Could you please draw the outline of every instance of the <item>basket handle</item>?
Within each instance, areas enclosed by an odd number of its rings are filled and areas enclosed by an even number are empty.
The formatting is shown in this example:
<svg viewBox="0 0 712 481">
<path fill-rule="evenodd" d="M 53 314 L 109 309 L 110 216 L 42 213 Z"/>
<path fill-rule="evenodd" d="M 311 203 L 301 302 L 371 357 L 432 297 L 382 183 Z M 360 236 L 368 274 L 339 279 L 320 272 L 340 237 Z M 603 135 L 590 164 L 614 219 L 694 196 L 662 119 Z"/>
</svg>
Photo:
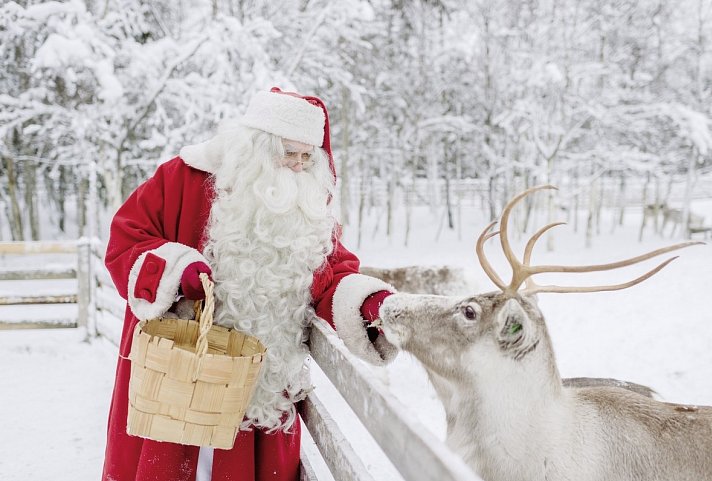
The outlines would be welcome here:
<svg viewBox="0 0 712 481">
<path fill-rule="evenodd" d="M 213 318 L 215 305 L 215 301 L 213 293 L 214 287 L 214 283 L 206 273 L 200 273 L 200 277 L 205 293 L 205 301 L 196 301 L 195 307 L 196 313 L 196 319 L 199 323 L 199 335 L 196 344 L 196 352 L 198 359 L 193 375 L 193 382 L 196 381 L 201 368 L 203 359 L 208 349 L 208 342 L 207 335 L 213 324 Z M 201 302 L 203 304 L 202 313 L 200 309 Z"/>
</svg>

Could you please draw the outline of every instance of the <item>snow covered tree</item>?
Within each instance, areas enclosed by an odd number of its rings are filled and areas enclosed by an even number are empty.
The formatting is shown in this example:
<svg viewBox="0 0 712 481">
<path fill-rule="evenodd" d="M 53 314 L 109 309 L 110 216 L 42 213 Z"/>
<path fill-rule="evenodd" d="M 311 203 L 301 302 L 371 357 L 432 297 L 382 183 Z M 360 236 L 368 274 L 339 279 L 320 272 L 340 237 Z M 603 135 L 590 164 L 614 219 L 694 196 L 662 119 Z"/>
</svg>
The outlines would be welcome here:
<svg viewBox="0 0 712 481">
<path fill-rule="evenodd" d="M 438 225 L 457 227 L 457 206 L 464 193 L 480 200 L 484 218 L 494 218 L 514 191 L 535 183 L 550 182 L 569 187 L 572 195 L 560 206 L 549 200 L 546 211 L 553 219 L 559 207 L 565 207 L 577 228 L 577 212 L 588 203 L 589 239 L 600 229 L 601 196 L 614 199 L 623 219 L 627 188 L 656 183 L 644 189 L 652 203 L 666 200 L 666 185 L 686 183 L 689 193 L 699 173 L 712 169 L 712 87 L 712 0 L 655 1 L 601 0 L 586 3 L 550 0 L 356 0 L 284 0 L 201 0 L 186 2 L 135 0 L 72 0 L 65 2 L 7 2 L 0 7 L 0 212 L 2 235 L 17 239 L 51 236 L 58 231 L 69 237 L 83 234 L 90 173 L 96 171 L 102 226 L 125 197 L 162 162 L 177 154 L 181 146 L 206 139 L 222 120 L 238 118 L 253 92 L 276 85 L 322 96 L 330 107 L 333 143 L 340 177 L 341 220 L 360 227 L 371 213 L 391 238 L 396 215 L 406 215 L 406 240 L 412 203 L 427 203 Z M 518 226 L 525 229 L 534 206 L 530 203 Z"/>
</svg>

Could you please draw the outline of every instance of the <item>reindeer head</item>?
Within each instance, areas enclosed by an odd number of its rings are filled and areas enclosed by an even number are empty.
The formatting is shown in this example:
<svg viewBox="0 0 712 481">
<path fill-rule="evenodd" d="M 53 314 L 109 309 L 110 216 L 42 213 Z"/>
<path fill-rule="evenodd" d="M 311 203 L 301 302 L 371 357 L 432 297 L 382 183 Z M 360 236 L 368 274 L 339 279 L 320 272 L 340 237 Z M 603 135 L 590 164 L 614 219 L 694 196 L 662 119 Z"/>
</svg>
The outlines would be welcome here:
<svg viewBox="0 0 712 481">
<path fill-rule="evenodd" d="M 635 264 L 670 251 L 700 243 L 687 242 L 655 250 L 636 257 L 608 264 L 582 266 L 530 265 L 531 254 L 536 241 L 548 230 L 563 223 L 552 223 L 538 230 L 526 244 L 522 262 L 517 259 L 508 241 L 508 221 L 511 210 L 525 196 L 536 191 L 556 187 L 546 185 L 531 188 L 514 197 L 505 207 L 500 222 L 500 231 L 489 233 L 495 222 L 487 226 L 478 238 L 476 250 L 479 261 L 488 276 L 500 290 L 463 299 L 451 297 L 396 294 L 387 298 L 381 308 L 380 313 L 385 335 L 390 342 L 415 355 L 428 369 L 447 379 L 453 379 L 466 375 L 474 369 L 481 373 L 484 364 L 505 360 L 504 365 L 518 372 L 527 372 L 519 368 L 523 365 L 531 365 L 538 369 L 545 369 L 558 376 L 544 319 L 536 304 L 533 294 L 544 292 L 592 292 L 624 289 L 639 283 L 655 274 L 675 258 L 668 259 L 643 275 L 628 282 L 614 285 L 581 287 L 541 286 L 533 282 L 532 276 L 539 273 L 560 272 L 576 273 L 608 270 Z M 484 242 L 500 233 L 501 247 L 512 269 L 512 280 L 506 285 L 493 269 L 484 254 Z M 502 369 L 495 369 L 496 375 L 502 375 Z M 519 288 L 526 283 L 526 289 Z"/>
<path fill-rule="evenodd" d="M 550 344 L 543 317 L 533 299 L 517 295 L 507 296 L 496 292 L 464 298 L 399 294 L 387 297 L 380 311 L 383 329 L 387 339 L 399 348 L 412 354 L 429 370 L 446 379 L 455 381 L 463 379 L 473 367 L 480 368 L 482 359 L 502 358 L 518 363 L 528 357 L 541 343 Z"/>
</svg>

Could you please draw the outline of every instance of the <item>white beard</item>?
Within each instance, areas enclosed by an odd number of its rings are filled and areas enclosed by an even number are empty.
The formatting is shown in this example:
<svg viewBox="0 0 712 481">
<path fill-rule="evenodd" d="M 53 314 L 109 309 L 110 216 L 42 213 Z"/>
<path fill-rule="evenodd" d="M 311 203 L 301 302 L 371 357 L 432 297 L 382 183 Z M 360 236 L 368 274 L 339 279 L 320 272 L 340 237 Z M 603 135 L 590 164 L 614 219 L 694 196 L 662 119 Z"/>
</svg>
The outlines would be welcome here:
<svg viewBox="0 0 712 481">
<path fill-rule="evenodd" d="M 305 329 L 314 313 L 310 291 L 314 272 L 322 265 L 333 248 L 332 234 L 335 224 L 328 201 L 334 185 L 327 159 L 306 172 L 296 173 L 287 168 L 275 167 L 272 155 L 254 148 L 249 159 L 239 155 L 245 145 L 236 145 L 226 149 L 223 164 L 215 175 L 215 196 L 208 225 L 208 239 L 204 252 L 211 265 L 215 282 L 216 311 L 215 322 L 256 336 L 268 349 L 254 395 L 247 409 L 243 429 L 255 426 L 270 430 L 289 429 L 296 418 L 295 402 L 302 399 L 312 387 L 304 361 L 308 353 L 305 343 Z"/>
</svg>

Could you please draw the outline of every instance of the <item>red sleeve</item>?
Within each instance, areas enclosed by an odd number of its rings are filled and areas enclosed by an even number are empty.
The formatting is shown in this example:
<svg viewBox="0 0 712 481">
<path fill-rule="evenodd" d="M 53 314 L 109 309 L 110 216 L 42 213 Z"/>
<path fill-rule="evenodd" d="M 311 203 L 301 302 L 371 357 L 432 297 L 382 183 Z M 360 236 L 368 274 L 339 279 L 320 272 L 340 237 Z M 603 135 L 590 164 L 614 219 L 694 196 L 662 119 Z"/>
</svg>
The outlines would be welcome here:
<svg viewBox="0 0 712 481">
<path fill-rule="evenodd" d="M 124 298 L 128 298 L 128 289 L 129 273 L 140 255 L 146 251 L 154 249 L 168 242 L 164 235 L 162 222 L 164 207 L 164 182 L 163 169 L 159 168 L 154 175 L 136 189 L 119 209 L 112 220 L 105 261 L 106 266 L 110 273 L 120 295 Z"/>
<path fill-rule="evenodd" d="M 327 258 L 327 262 L 322 271 L 317 272 L 317 277 L 312 287 L 312 296 L 317 316 L 325 320 L 334 327 L 332 306 L 334 293 L 340 281 L 346 276 L 359 273 L 360 262 L 356 255 L 345 248 L 336 237 L 334 250 L 331 255 Z"/>
<path fill-rule="evenodd" d="M 371 316 L 373 310 L 377 311 L 381 301 L 396 289 L 379 279 L 359 274 L 359 259 L 336 241 L 334 252 L 329 258 L 324 269 L 316 273 L 313 292 L 313 298 L 317 316 L 327 321 L 337 332 L 340 338 L 351 352 L 374 365 L 385 365 L 395 357 L 398 351 L 383 336 L 379 336 L 377 330 L 373 329 L 369 333 L 363 313 L 365 308 Z"/>
</svg>

